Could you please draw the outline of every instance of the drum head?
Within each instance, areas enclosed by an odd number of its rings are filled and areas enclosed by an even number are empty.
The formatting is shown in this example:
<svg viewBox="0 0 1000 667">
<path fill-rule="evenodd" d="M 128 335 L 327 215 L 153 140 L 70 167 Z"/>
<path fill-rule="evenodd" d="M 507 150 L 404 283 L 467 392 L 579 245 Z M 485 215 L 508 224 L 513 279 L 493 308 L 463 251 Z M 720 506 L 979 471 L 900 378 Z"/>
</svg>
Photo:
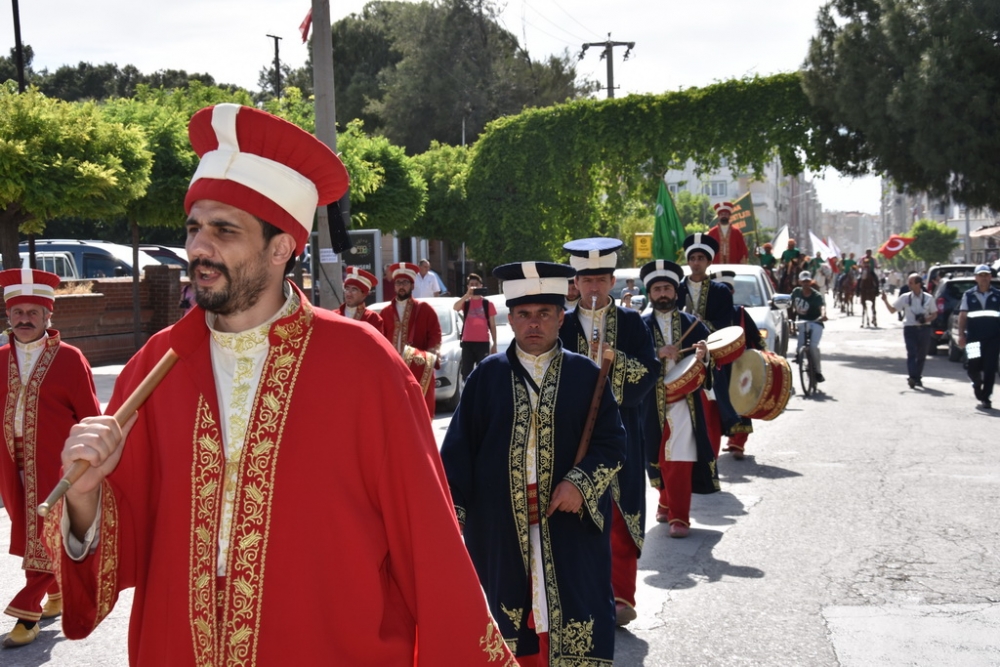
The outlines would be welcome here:
<svg viewBox="0 0 1000 667">
<path fill-rule="evenodd" d="M 761 401 L 767 378 L 766 362 L 763 356 L 759 351 L 752 349 L 747 349 L 733 362 L 729 390 L 730 401 L 737 414 L 744 416 L 753 412 Z"/>
<path fill-rule="evenodd" d="M 664 378 L 664 383 L 668 385 L 686 375 L 697 362 L 696 355 L 692 354 L 683 358 L 672 367 L 666 374 Z"/>
<path fill-rule="evenodd" d="M 739 326 L 729 326 L 718 330 L 710 334 L 706 340 L 709 351 L 722 349 L 734 344 L 745 337 L 743 328 Z"/>
</svg>

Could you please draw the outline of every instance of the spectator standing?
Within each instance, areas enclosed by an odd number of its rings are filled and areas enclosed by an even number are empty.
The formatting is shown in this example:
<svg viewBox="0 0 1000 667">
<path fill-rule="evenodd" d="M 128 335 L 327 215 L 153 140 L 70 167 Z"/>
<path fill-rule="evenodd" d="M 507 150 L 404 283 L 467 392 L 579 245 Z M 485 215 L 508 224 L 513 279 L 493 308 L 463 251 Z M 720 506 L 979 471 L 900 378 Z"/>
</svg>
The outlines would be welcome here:
<svg viewBox="0 0 1000 667">
<path fill-rule="evenodd" d="M 443 291 L 440 279 L 435 272 L 430 269 L 430 262 L 426 259 L 421 259 L 418 265 L 419 269 L 414 279 L 413 294 L 413 298 L 423 299 L 441 296 Z"/>
<path fill-rule="evenodd" d="M 882 293 L 882 299 L 890 313 L 902 312 L 904 327 L 904 338 L 907 354 L 908 383 L 910 388 L 923 387 L 922 374 L 931 339 L 931 325 L 937 314 L 937 306 L 932 296 L 923 289 L 923 280 L 919 274 L 914 273 L 909 275 L 907 282 L 909 292 L 899 295 L 891 305 L 885 293 Z"/>
<path fill-rule="evenodd" d="M 497 350 L 497 339 L 495 319 L 496 309 L 493 303 L 484 298 L 485 293 L 480 276 L 471 272 L 467 278 L 467 291 L 454 305 L 454 310 L 463 312 L 463 324 L 461 340 L 462 357 L 461 372 L 463 380 L 467 379 L 473 368 L 489 354 L 495 354 Z"/>
<path fill-rule="evenodd" d="M 967 349 L 967 372 L 972 382 L 975 396 L 980 401 L 979 408 L 987 410 L 992 408 L 991 397 L 998 366 L 998 355 L 1000 355 L 1000 291 L 991 285 L 992 271 L 988 265 L 978 265 L 975 271 L 976 286 L 964 293 L 959 308 L 959 347 Z M 974 349 L 969 349 L 971 343 L 979 343 Z"/>
</svg>

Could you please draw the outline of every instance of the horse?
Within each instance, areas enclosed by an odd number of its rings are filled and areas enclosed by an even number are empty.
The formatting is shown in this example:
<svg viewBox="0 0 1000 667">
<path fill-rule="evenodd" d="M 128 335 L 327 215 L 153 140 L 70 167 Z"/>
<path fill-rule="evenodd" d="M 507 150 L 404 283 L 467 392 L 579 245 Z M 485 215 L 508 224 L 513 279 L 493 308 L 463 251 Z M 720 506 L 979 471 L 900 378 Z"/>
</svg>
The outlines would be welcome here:
<svg viewBox="0 0 1000 667">
<path fill-rule="evenodd" d="M 835 291 L 835 301 L 840 308 L 842 313 L 849 316 L 853 316 L 853 305 L 856 286 L 856 279 L 853 271 L 847 271 L 839 277 Z"/>
<path fill-rule="evenodd" d="M 876 301 L 881 292 L 877 276 L 871 270 L 863 274 L 858 287 L 858 291 L 862 305 L 862 320 L 861 327 L 868 326 L 868 303 L 871 302 L 871 319 L 870 326 L 877 329 L 877 322 Z"/>
<path fill-rule="evenodd" d="M 824 261 L 817 269 L 813 277 L 820 292 L 826 293 L 831 285 L 833 274 L 831 267 Z"/>
</svg>

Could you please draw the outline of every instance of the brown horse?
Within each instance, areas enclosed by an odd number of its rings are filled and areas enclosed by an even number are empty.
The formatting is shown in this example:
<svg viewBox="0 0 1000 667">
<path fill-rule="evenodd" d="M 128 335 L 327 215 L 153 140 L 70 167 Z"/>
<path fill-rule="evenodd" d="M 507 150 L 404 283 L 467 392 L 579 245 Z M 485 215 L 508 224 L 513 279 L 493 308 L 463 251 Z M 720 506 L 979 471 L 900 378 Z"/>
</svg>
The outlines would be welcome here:
<svg viewBox="0 0 1000 667">
<path fill-rule="evenodd" d="M 835 291 L 835 302 L 839 306 L 842 313 L 849 316 L 853 316 L 853 311 L 854 299 L 857 283 L 853 271 L 847 271 L 839 281 Z"/>
<path fill-rule="evenodd" d="M 878 297 L 881 293 L 877 277 L 873 271 L 868 271 L 863 274 L 858 287 L 858 291 L 862 305 L 862 320 L 861 327 L 868 326 L 868 305 L 869 301 L 871 305 L 871 319 L 870 326 L 877 329 L 877 321 L 876 302 Z"/>
</svg>

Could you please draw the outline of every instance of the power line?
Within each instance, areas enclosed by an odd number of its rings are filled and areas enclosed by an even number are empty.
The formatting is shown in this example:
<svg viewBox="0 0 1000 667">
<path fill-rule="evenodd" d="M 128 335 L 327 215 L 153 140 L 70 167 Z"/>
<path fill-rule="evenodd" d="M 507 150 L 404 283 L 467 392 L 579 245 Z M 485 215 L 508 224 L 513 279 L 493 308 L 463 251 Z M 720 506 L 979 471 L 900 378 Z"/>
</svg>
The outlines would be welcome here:
<svg viewBox="0 0 1000 667">
<path fill-rule="evenodd" d="M 635 42 L 615 42 L 611 40 L 611 33 L 608 33 L 608 38 L 606 42 L 586 43 L 583 44 L 578 59 L 582 60 L 588 48 L 592 46 L 597 47 L 603 47 L 601 58 L 607 61 L 607 88 L 608 100 L 614 97 L 613 49 L 617 46 L 625 46 L 627 49 L 622 60 L 628 60 L 632 50 L 635 46 Z"/>
<path fill-rule="evenodd" d="M 525 6 L 531 9 L 541 18 L 554 26 L 558 29 L 567 34 L 575 40 L 580 41 L 580 42 L 585 41 L 585 38 L 580 37 L 567 30 L 557 23 L 553 21 L 539 11 L 535 8 L 525 4 Z"/>
<path fill-rule="evenodd" d="M 554 5 L 558 8 L 572 20 L 583 28 L 589 33 L 593 35 L 598 36 L 599 34 L 585 26 L 572 15 L 563 8 L 559 3 L 554 0 L 551 0 Z"/>
</svg>

